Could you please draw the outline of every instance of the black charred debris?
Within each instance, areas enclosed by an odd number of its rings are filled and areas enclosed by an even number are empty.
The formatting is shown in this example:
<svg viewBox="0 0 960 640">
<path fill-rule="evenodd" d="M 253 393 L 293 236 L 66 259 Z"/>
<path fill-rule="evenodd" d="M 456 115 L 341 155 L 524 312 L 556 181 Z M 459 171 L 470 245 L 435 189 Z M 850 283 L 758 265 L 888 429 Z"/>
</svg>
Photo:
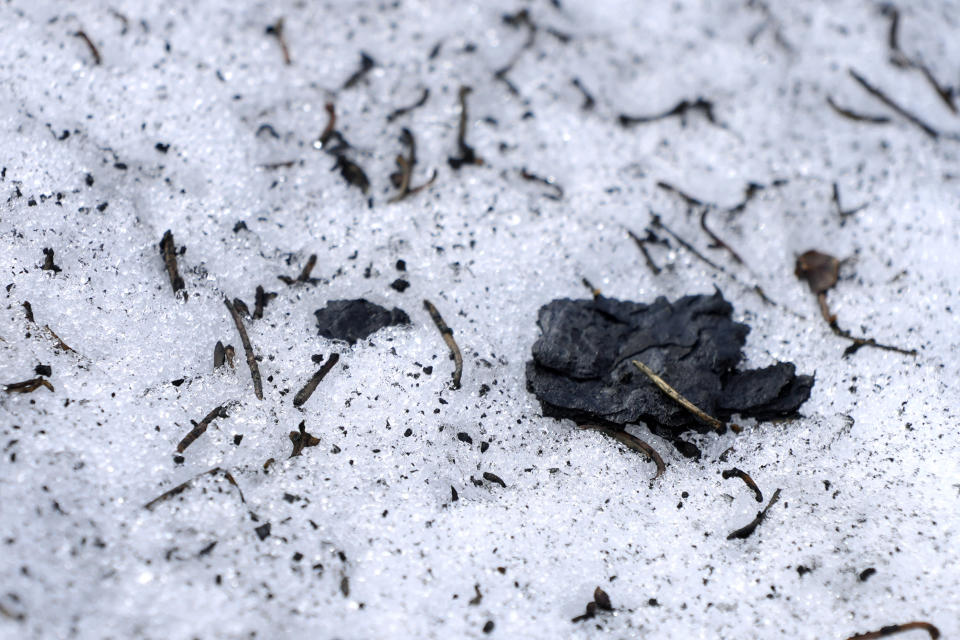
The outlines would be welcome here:
<svg viewBox="0 0 960 640">
<path fill-rule="evenodd" d="M 697 457 L 700 452 L 679 437 L 688 430 L 704 432 L 711 429 L 666 395 L 632 363 L 640 360 L 706 413 L 724 421 L 734 414 L 765 420 L 793 416 L 809 397 L 815 378 L 796 374 L 793 363 L 783 362 L 760 369 L 738 371 L 749 326 L 731 320 L 732 307 L 718 290 L 714 295 L 689 295 L 673 302 L 659 296 L 651 305 L 600 297 L 588 300 L 556 299 L 540 309 L 538 322 L 543 334 L 534 344 L 526 372 L 528 389 L 539 399 L 544 416 L 571 419 L 579 424 L 597 424 L 617 428 L 644 421 L 654 433 L 673 442 L 685 455 Z"/>
<path fill-rule="evenodd" d="M 363 299 L 337 300 L 328 302 L 325 307 L 315 312 L 320 335 L 331 339 L 345 341 L 352 345 L 385 327 L 410 324 L 410 318 L 403 310 L 396 308 L 390 310 Z"/>
</svg>

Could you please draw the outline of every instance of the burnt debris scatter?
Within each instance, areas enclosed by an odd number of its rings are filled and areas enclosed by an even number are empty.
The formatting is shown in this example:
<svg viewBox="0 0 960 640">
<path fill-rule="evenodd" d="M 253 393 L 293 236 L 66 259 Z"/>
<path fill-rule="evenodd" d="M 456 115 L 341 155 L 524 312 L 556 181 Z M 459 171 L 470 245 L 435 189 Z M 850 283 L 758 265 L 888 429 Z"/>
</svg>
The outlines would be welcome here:
<svg viewBox="0 0 960 640">
<path fill-rule="evenodd" d="M 164 234 L 159 245 L 160 251 L 174 292 L 178 297 L 182 295 L 185 302 L 188 298 L 183 278 L 179 275 L 177 259 L 177 252 L 172 231 L 168 229 Z"/>
<path fill-rule="evenodd" d="M 344 341 L 352 345 L 385 327 L 410 324 L 409 315 L 399 308 L 387 309 L 364 299 L 329 301 L 325 307 L 315 312 L 320 335 L 330 339 Z"/>
<path fill-rule="evenodd" d="M 642 357 L 645 366 L 675 386 L 676 392 L 707 414 L 726 421 L 734 413 L 763 420 L 793 416 L 809 397 L 814 381 L 811 376 L 796 374 L 794 364 L 781 362 L 761 369 L 738 371 L 749 326 L 732 321 L 732 308 L 719 291 L 712 295 L 692 295 L 671 302 L 660 296 L 651 305 L 600 297 L 589 300 L 556 299 L 540 309 L 538 323 L 543 334 L 535 343 L 526 369 L 527 387 L 539 399 L 544 416 L 570 419 L 579 424 L 595 424 L 616 429 L 644 421 L 654 433 L 682 447 L 680 435 L 688 430 L 707 431 L 717 426 L 703 422 L 665 393 L 633 363 Z"/>
<path fill-rule="evenodd" d="M 831 255 L 815 250 L 808 250 L 796 258 L 795 275 L 801 280 L 807 282 L 811 291 L 817 298 L 822 317 L 834 334 L 853 343 L 843 352 L 844 357 L 854 354 L 863 347 L 871 347 L 913 356 L 917 355 L 917 350 L 879 343 L 873 338 L 863 338 L 854 336 L 847 330 L 840 328 L 836 315 L 831 313 L 827 300 L 827 292 L 838 283 L 840 261 Z"/>
</svg>

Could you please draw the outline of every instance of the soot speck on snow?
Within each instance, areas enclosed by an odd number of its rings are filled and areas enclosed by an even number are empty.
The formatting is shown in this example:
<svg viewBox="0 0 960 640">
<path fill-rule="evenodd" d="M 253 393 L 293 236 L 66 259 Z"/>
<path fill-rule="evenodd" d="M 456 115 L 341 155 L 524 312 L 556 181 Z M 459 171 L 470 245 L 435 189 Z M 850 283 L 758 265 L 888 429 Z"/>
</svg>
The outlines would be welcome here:
<svg viewBox="0 0 960 640">
<path fill-rule="evenodd" d="M 337 300 L 328 302 L 325 308 L 315 311 L 320 335 L 332 339 L 345 341 L 352 345 L 379 330 L 388 326 L 405 325 L 410 323 L 409 316 L 400 308 L 387 309 L 363 299 Z"/>
<path fill-rule="evenodd" d="M 545 416 L 571 419 L 579 424 L 594 423 L 616 427 L 644 421 L 655 433 L 677 443 L 681 433 L 690 430 L 704 431 L 709 428 L 666 395 L 634 367 L 633 359 L 643 362 L 705 413 L 725 419 L 736 413 L 761 420 L 792 416 L 809 397 L 814 377 L 796 374 L 793 363 L 777 363 L 766 368 L 738 371 L 749 326 L 731 320 L 732 307 L 718 290 L 714 295 L 691 295 L 672 302 L 660 296 L 651 305 L 601 297 L 589 300 L 556 299 L 540 309 L 538 322 L 543 334 L 535 343 L 526 369 L 527 387 L 539 399 Z"/>
</svg>

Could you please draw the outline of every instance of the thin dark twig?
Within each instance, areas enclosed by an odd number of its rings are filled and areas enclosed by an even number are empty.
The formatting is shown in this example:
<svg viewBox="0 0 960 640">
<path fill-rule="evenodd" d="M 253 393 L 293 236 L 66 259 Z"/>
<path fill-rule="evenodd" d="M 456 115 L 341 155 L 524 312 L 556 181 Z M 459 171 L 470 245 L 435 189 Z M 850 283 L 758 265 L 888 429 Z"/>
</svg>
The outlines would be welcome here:
<svg viewBox="0 0 960 640">
<path fill-rule="evenodd" d="M 72 35 L 83 40 L 88 47 L 94 60 L 94 65 L 100 65 L 102 60 L 99 51 L 87 34 L 83 30 L 79 30 Z"/>
<path fill-rule="evenodd" d="M 952 113 L 957 114 L 957 107 L 954 101 L 954 94 L 952 90 L 941 85 L 927 66 L 915 59 L 911 58 L 900 48 L 898 34 L 900 13 L 896 7 L 888 4 L 882 7 L 882 13 L 890 16 L 891 20 L 888 38 L 888 45 L 890 49 L 890 62 L 896 66 L 907 69 L 915 69 L 921 72 L 925 79 Z"/>
<path fill-rule="evenodd" d="M 844 210 L 841 204 L 839 189 L 838 183 L 834 182 L 832 186 L 832 199 L 836 207 L 838 214 L 842 220 L 843 219 L 854 215 L 868 206 L 866 203 L 852 209 Z"/>
<path fill-rule="evenodd" d="M 728 479 L 732 477 L 738 477 L 754 492 L 756 501 L 759 502 L 763 502 L 763 496 L 761 490 L 751 476 L 745 472 L 737 468 L 722 471 L 722 476 L 724 479 Z"/>
<path fill-rule="evenodd" d="M 284 34 L 284 18 L 280 17 L 274 25 L 271 25 L 266 28 L 266 33 L 269 35 L 273 35 L 278 41 L 281 48 L 284 62 L 287 65 L 291 65 L 292 61 L 291 58 Z"/>
<path fill-rule="evenodd" d="M 524 167 L 520 169 L 520 174 L 523 179 L 529 181 L 538 182 L 554 190 L 556 193 L 548 194 L 543 194 L 546 198 L 557 201 L 562 200 L 564 193 L 563 188 L 554 181 L 553 177 L 545 178 L 530 172 Z"/>
<path fill-rule="evenodd" d="M 429 300 L 424 300 L 424 306 L 451 352 L 455 363 L 455 368 L 452 378 L 452 389 L 459 389 L 461 385 L 461 379 L 463 367 L 463 362 L 460 350 L 456 342 L 453 337 L 453 332 L 445 322 L 436 307 Z"/>
<path fill-rule="evenodd" d="M 634 242 L 641 252 L 648 267 L 655 276 L 661 274 L 661 269 L 656 265 L 646 247 L 646 240 L 640 238 L 630 230 L 626 229 L 628 235 Z"/>
<path fill-rule="evenodd" d="M 177 452 L 182 453 L 195 441 L 204 434 L 208 427 L 215 418 L 222 417 L 227 417 L 226 410 L 228 405 L 224 404 L 217 407 L 208 413 L 199 423 L 193 422 L 194 428 L 184 436 L 177 446 Z"/>
<path fill-rule="evenodd" d="M 730 533 L 727 537 L 728 540 L 733 539 L 744 539 L 750 536 L 763 521 L 771 507 L 778 501 L 782 490 L 778 488 L 764 509 L 758 512 L 755 518 L 747 525 Z"/>
<path fill-rule="evenodd" d="M 619 124 L 624 127 L 629 127 L 639 124 L 644 124 L 675 116 L 680 116 L 682 123 L 685 123 L 687 113 L 694 111 L 701 111 L 709 123 L 720 126 L 716 120 L 713 110 L 714 106 L 712 102 L 701 97 L 693 101 L 683 100 L 670 109 L 660 113 L 648 116 L 633 116 L 622 113 L 619 117 Z"/>
<path fill-rule="evenodd" d="M 411 187 L 412 173 L 417 161 L 416 148 L 416 142 L 413 134 L 406 126 L 401 133 L 400 140 L 408 149 L 408 156 L 396 155 L 396 161 L 399 171 L 391 175 L 392 180 L 400 192 L 388 201 L 391 203 L 395 203 L 432 185 L 438 176 L 436 169 L 428 181 L 416 187 Z"/>
<path fill-rule="evenodd" d="M 396 119 L 424 105 L 429 98 L 430 94 L 429 88 L 424 88 L 421 97 L 416 102 L 409 106 L 397 108 L 387 116 L 387 122 L 392 122 Z"/>
<path fill-rule="evenodd" d="M 32 379 L 20 382 L 8 384 L 4 386 L 4 390 L 8 393 L 19 393 L 23 394 L 30 393 L 42 387 L 46 388 L 53 393 L 55 390 L 51 383 L 42 377 L 37 377 Z"/>
<path fill-rule="evenodd" d="M 930 637 L 935 640 L 939 638 L 941 634 L 938 628 L 931 623 L 919 621 L 914 621 L 906 623 L 885 626 L 876 631 L 851 636 L 846 640 L 874 640 L 892 635 L 898 633 L 914 630 L 923 630 L 927 631 Z"/>
<path fill-rule="evenodd" d="M 361 60 L 359 69 L 353 73 L 343 85 L 343 89 L 350 89 L 362 80 L 371 69 L 376 65 L 376 61 L 366 53 L 361 51 Z"/>
<path fill-rule="evenodd" d="M 701 253 L 688 242 L 679 236 L 663 223 L 659 215 L 653 213 L 651 223 L 655 228 L 659 228 L 666 232 L 672 237 L 682 246 L 706 264 L 719 271 L 727 273 L 723 267 L 715 263 Z"/>
<path fill-rule="evenodd" d="M 319 384 L 339 361 L 339 353 L 332 353 L 321 367 L 295 396 L 293 402 L 294 407 L 300 407 L 311 397 Z"/>
<path fill-rule="evenodd" d="M 828 104 L 835 112 L 844 117 L 853 121 L 864 122 L 874 124 L 886 124 L 890 122 L 890 118 L 882 115 L 878 116 L 872 115 L 861 114 L 840 106 L 828 95 L 826 99 Z"/>
<path fill-rule="evenodd" d="M 245 351 L 247 363 L 250 371 L 256 397 L 261 400 L 263 399 L 262 384 L 259 368 L 246 330 L 243 324 L 241 316 L 227 298 L 224 298 L 224 303 L 232 317 L 239 334 Z"/>
<path fill-rule="evenodd" d="M 851 67 L 848 71 L 852 78 L 859 84 L 869 93 L 878 99 L 900 115 L 919 128 L 932 138 L 936 140 L 939 136 L 939 132 L 899 105 L 878 88 L 874 86 Z"/>
<path fill-rule="evenodd" d="M 623 430 L 619 430 L 604 426 L 589 424 L 579 425 L 581 429 L 587 429 L 596 431 L 606 436 L 613 438 L 628 448 L 642 453 L 651 461 L 656 465 L 657 470 L 655 476 L 650 480 L 655 480 L 665 473 L 666 466 L 662 458 L 656 450 L 650 445 L 644 441 Z"/>
<path fill-rule="evenodd" d="M 183 278 L 179 274 L 178 269 L 176 248 L 171 230 L 167 230 L 163 236 L 159 246 L 170 281 L 175 295 L 179 296 L 181 291 L 184 301 L 188 300 L 188 294 L 185 290 L 185 286 Z"/>
<path fill-rule="evenodd" d="M 571 82 L 583 95 L 584 101 L 581 106 L 581 109 L 585 111 L 589 111 L 593 109 L 595 105 L 595 99 L 587 90 L 579 79 L 579 78 L 574 77 Z"/>
<path fill-rule="evenodd" d="M 717 247 L 725 249 L 729 253 L 736 263 L 743 265 L 745 264 L 743 260 L 736 251 L 714 233 L 707 225 L 706 219 L 711 209 L 710 207 L 705 207 L 701 215 L 700 222 L 701 227 L 713 241 Z"/>
<path fill-rule="evenodd" d="M 237 489 L 242 502 L 245 503 L 245 498 L 238 484 L 230 472 L 220 467 L 215 467 L 207 471 L 203 472 L 167 491 L 144 505 L 144 508 L 151 510 L 158 504 L 180 494 L 192 484 L 196 480 L 204 476 L 211 475 L 222 474 L 227 481 Z"/>
<path fill-rule="evenodd" d="M 476 155 L 475 151 L 471 146 L 467 144 L 465 139 L 469 116 L 468 114 L 467 97 L 471 92 L 472 88 L 468 86 L 461 86 L 458 93 L 458 98 L 460 105 L 460 113 L 458 127 L 457 143 L 458 155 L 454 156 L 448 158 L 448 162 L 453 169 L 459 169 L 462 165 L 470 164 L 483 165 L 483 159 Z"/>
<path fill-rule="evenodd" d="M 270 300 L 277 297 L 277 294 L 273 292 L 265 292 L 264 288 L 259 284 L 256 289 L 255 298 L 255 309 L 253 315 L 253 319 L 261 319 L 265 308 Z"/>
</svg>

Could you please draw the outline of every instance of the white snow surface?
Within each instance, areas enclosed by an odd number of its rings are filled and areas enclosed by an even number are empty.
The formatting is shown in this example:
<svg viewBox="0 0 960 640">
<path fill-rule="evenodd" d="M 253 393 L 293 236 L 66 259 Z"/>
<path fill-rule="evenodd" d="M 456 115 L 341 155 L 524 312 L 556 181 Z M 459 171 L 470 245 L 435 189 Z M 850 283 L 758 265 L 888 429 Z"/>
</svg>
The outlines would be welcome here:
<svg viewBox="0 0 960 640">
<path fill-rule="evenodd" d="M 53 390 L 0 394 L 0 638 L 842 638 L 913 620 L 933 622 L 947 639 L 960 635 L 960 448 L 958 444 L 960 123 L 919 72 L 890 64 L 887 15 L 873 2 L 615 1 L 182 2 L 4 0 L 0 10 L 0 384 L 32 379 L 37 364 L 51 365 Z M 721 290 L 749 325 L 745 367 L 789 360 L 817 380 L 800 418 L 769 424 L 743 420 L 744 432 L 695 436 L 704 457 L 690 461 L 642 425 L 630 428 L 664 455 L 668 471 L 652 483 L 653 464 L 601 435 L 542 415 L 524 380 L 540 307 L 555 298 L 588 298 L 584 277 L 610 297 L 640 301 Z M 901 5 L 900 47 L 948 87 L 960 85 L 960 5 L 917 1 Z M 919 351 L 915 357 L 869 348 L 843 359 L 847 342 L 831 334 L 793 263 L 808 248 L 847 258 L 828 302 L 851 332 Z M 361 298 L 409 312 L 411 327 L 386 329 L 351 347 L 318 337 L 313 312 L 332 299 Z M 700 230 L 698 213 L 656 184 L 663 181 L 725 208 L 740 202 L 746 184 L 775 182 L 738 213 L 712 213 L 709 224 L 747 263 L 739 267 Z M 260 320 L 245 321 L 263 375 L 264 399 L 258 400 L 224 296 L 252 305 L 256 285 L 277 293 Z M 372 184 L 368 196 L 345 182 L 316 141 L 327 123 L 326 102 Z M 652 212 L 728 272 L 717 272 L 678 245 L 650 248 L 663 273 L 654 276 L 625 230 L 644 235 Z M 435 184 L 397 203 L 390 181 L 404 126 L 417 136 L 416 186 L 437 173 Z M 783 495 L 751 538 L 727 540 L 759 507 L 742 482 L 719 475 L 734 465 L 752 474 L 767 498 L 779 487 Z M 461 85 L 470 86 L 466 138 L 485 163 L 453 171 Z M 700 97 L 714 102 L 715 125 L 701 111 L 623 129 L 618 114 L 656 114 Z M 941 133 L 935 140 L 859 87 L 847 71 L 851 67 Z M 452 359 L 422 300 L 434 302 L 464 352 L 463 387 L 451 389 Z M 168 228 L 174 236 L 189 300 L 174 296 L 157 244 Z M 335 352 L 342 359 L 300 410 L 291 399 L 318 367 L 310 356 Z M 236 403 L 175 461 L 175 447 L 196 420 L 227 401 Z M 321 443 L 292 459 L 289 433 L 301 422 Z M 574 624 L 600 585 L 616 609 Z M 853 111 L 890 117 L 888 124 L 853 122 L 830 109 L 826 97 Z M 216 341 L 236 346 L 235 368 L 212 369 Z M 538 28 L 528 49 L 528 29 L 501 20 L 525 7 Z M 343 88 L 364 51 L 377 63 L 354 87 Z M 560 201 L 544 197 L 554 190 L 520 177 L 524 168 L 563 187 Z M 316 284 L 287 285 L 314 253 Z M 282 18 L 292 65 L 265 28 Z M 866 207 L 842 221 L 831 197 L 836 182 L 845 208 Z M 183 492 L 146 510 L 145 503 L 193 477 Z M 427 103 L 389 122 L 390 112 L 416 102 L 426 88 Z M 493 73 L 512 61 L 513 94 Z M 40 269 L 45 247 L 54 248 L 58 273 Z M 98 66 L 78 30 L 88 35 L 103 59 Z M 769 306 L 750 290 L 758 283 L 777 304 Z M 594 96 L 588 111 L 574 77 Z M 400 276 L 411 283 L 403 294 L 389 287 Z"/>
</svg>

